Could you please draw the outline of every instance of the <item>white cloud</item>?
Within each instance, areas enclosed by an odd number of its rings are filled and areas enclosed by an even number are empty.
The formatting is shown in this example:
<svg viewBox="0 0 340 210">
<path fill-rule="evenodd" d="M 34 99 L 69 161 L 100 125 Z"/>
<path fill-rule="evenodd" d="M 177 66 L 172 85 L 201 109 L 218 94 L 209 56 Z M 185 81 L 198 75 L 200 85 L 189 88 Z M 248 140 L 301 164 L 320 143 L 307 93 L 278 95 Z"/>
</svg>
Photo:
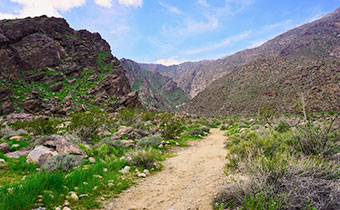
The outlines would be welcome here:
<svg viewBox="0 0 340 210">
<path fill-rule="evenodd" d="M 217 43 L 210 45 L 209 46 L 195 49 L 184 51 L 184 54 L 189 55 L 193 55 L 208 51 L 209 51 L 220 48 L 226 46 L 227 46 L 233 43 L 234 42 L 240 41 L 244 39 L 248 38 L 251 32 L 252 31 L 248 31 L 234 36 L 229 37 Z"/>
<path fill-rule="evenodd" d="M 187 61 L 180 61 L 175 58 L 177 57 L 172 57 L 168 59 L 161 59 L 156 61 L 156 64 L 161 64 L 166 66 L 177 65 L 181 63 L 185 62 Z"/>
<path fill-rule="evenodd" d="M 70 10 L 73 8 L 80 7 L 85 5 L 87 0 L 10 0 L 10 2 L 19 4 L 23 8 L 18 10 L 11 13 L 0 13 L 0 19 L 11 19 L 16 18 L 33 17 L 43 15 L 58 17 L 62 17 L 61 12 L 65 12 Z M 118 3 L 125 6 L 131 6 L 140 7 L 142 6 L 143 0 L 118 0 Z M 94 0 L 95 3 L 103 7 L 111 8 L 113 4 L 113 0 Z"/>
<path fill-rule="evenodd" d="M 118 0 L 119 3 L 125 6 L 129 6 L 140 7 L 143 5 L 143 0 Z"/>
<path fill-rule="evenodd" d="M 182 12 L 177 8 L 173 6 L 168 5 L 162 2 L 159 2 L 160 5 L 168 10 L 173 13 L 180 14 L 182 14 Z"/>
<path fill-rule="evenodd" d="M 83 6 L 86 2 L 86 0 L 10 0 L 11 2 L 20 4 L 23 8 L 13 13 L 0 13 L 0 19 L 9 19 L 16 18 L 31 17 L 43 15 L 59 17 L 61 17 L 60 12 L 63 12 L 68 11 L 73 8 Z"/>
<path fill-rule="evenodd" d="M 111 8 L 113 4 L 112 5 L 112 0 L 95 0 L 95 3 L 100 6 L 104 7 Z"/>
<path fill-rule="evenodd" d="M 198 2 L 196 3 L 204 7 L 208 7 L 207 8 L 211 6 L 206 2 L 208 1 L 205 0 L 199 0 L 195 1 Z"/>
</svg>

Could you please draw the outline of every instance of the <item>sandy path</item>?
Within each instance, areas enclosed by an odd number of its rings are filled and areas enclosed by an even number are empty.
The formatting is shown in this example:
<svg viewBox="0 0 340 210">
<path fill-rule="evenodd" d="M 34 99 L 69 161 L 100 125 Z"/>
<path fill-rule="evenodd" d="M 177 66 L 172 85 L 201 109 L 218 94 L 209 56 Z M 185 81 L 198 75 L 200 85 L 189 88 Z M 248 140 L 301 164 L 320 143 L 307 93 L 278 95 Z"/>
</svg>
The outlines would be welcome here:
<svg viewBox="0 0 340 210">
<path fill-rule="evenodd" d="M 223 136 L 224 132 L 217 129 L 212 129 L 210 134 L 206 139 L 192 142 L 192 146 L 183 149 L 177 152 L 175 156 L 165 161 L 163 170 L 139 182 L 139 184 L 122 193 L 119 198 L 115 198 L 105 205 L 104 209 L 109 210 L 170 210 L 207 210 L 212 209 L 212 200 L 220 184 L 223 183 L 223 169 L 225 162 L 226 151 L 223 147 L 223 143 L 225 139 Z"/>
</svg>

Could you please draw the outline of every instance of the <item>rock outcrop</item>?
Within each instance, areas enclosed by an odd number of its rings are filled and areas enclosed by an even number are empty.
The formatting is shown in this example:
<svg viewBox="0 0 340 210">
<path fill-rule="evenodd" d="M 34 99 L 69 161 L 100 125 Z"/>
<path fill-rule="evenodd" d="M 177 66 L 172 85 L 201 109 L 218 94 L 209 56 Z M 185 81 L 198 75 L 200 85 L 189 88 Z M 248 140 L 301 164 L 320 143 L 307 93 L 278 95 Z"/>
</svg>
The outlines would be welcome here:
<svg viewBox="0 0 340 210">
<path fill-rule="evenodd" d="M 24 111 L 31 113 L 66 113 L 62 109 L 70 107 L 75 108 L 80 104 L 93 104 L 95 100 L 109 107 L 118 107 L 114 99 L 126 98 L 124 105 L 135 106 L 140 102 L 134 99 L 134 94 L 130 94 L 131 88 L 124 69 L 120 65 L 119 60 L 112 55 L 109 44 L 101 38 L 100 34 L 82 30 L 73 30 L 63 18 L 49 18 L 45 16 L 40 17 L 10 20 L 0 20 L 0 114 L 7 114 L 24 109 Z M 66 95 L 70 94 L 71 98 L 65 99 Z"/>
</svg>

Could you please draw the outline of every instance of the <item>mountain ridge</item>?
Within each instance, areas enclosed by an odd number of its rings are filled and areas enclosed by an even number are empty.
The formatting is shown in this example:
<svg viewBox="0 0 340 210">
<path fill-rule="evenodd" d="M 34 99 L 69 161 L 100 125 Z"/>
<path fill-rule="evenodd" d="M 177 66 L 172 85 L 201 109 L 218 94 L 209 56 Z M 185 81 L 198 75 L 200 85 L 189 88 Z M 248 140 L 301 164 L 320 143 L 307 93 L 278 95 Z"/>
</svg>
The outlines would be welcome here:
<svg viewBox="0 0 340 210">
<path fill-rule="evenodd" d="M 296 111 L 295 105 L 300 102 L 300 94 L 305 94 L 306 102 L 310 111 L 332 111 L 340 108 L 325 100 L 328 98 L 332 98 L 335 104 L 339 104 L 340 65 L 339 61 L 340 53 L 340 8 L 320 19 L 298 27 L 280 35 L 258 47 L 254 49 L 240 52 L 235 54 L 262 52 L 262 49 L 268 49 L 265 54 L 248 62 L 229 74 L 224 75 L 210 84 L 206 89 L 201 92 L 188 103 L 180 109 L 192 113 L 199 113 L 207 115 L 216 114 L 223 114 L 241 112 L 253 113 L 258 111 L 262 107 L 266 106 L 270 103 L 274 104 L 277 109 L 287 112 L 292 112 Z"/>
<path fill-rule="evenodd" d="M 320 24 L 328 18 L 340 13 L 340 8 L 325 16 L 321 19 L 308 23 L 302 25 L 277 36 L 258 47 L 250 49 L 246 49 L 235 53 L 232 55 L 215 60 L 192 62 L 186 62 L 178 65 L 168 66 L 156 64 L 141 64 L 143 68 L 151 71 L 155 71 L 167 76 L 170 76 L 183 90 L 189 94 L 192 98 L 202 91 L 215 80 L 237 69 L 243 65 L 255 59 L 270 56 L 277 56 L 292 53 L 287 50 L 294 50 L 294 45 L 303 45 L 308 43 L 296 43 L 293 41 L 305 32 L 303 30 L 306 25 L 313 23 L 314 24 Z"/>
</svg>

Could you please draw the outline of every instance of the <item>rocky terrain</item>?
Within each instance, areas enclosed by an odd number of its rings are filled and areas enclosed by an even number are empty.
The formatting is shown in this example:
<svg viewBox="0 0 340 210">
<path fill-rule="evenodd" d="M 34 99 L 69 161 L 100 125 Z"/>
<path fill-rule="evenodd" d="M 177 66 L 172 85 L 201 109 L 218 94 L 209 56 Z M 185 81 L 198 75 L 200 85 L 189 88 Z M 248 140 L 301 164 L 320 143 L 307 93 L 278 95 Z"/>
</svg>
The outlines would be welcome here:
<svg viewBox="0 0 340 210">
<path fill-rule="evenodd" d="M 121 59 L 120 61 L 123 68 L 126 70 L 126 74 L 130 82 L 132 89 L 137 91 L 140 100 L 144 106 L 153 109 L 161 110 L 166 111 L 173 111 L 180 105 L 188 101 L 189 99 L 188 95 L 181 89 L 177 85 L 170 77 L 161 75 L 157 72 L 148 71 L 142 68 L 138 63 L 128 59 Z"/>
<path fill-rule="evenodd" d="M 318 20 L 301 26 L 279 36 L 259 47 L 251 50 L 246 50 L 224 59 L 225 60 L 235 59 L 238 54 L 239 58 L 243 62 L 250 61 L 244 65 L 215 81 L 183 107 L 181 108 L 189 113 L 210 114 L 219 114 L 249 112 L 253 113 L 264 107 L 272 107 L 283 112 L 300 112 L 304 101 L 307 111 L 333 111 L 339 109 L 340 97 L 339 93 L 340 89 L 340 64 L 339 60 L 340 38 L 340 8 L 332 13 Z M 228 70 L 227 65 L 225 70 Z"/>
<path fill-rule="evenodd" d="M 132 91 L 124 70 L 120 65 L 119 60 L 112 55 L 109 44 L 97 33 L 91 33 L 85 30 L 74 31 L 64 19 L 42 17 L 8 20 L 0 20 L 0 114 L 8 114 L 23 110 L 30 113 L 57 114 L 64 114 L 70 110 L 85 110 L 92 106 L 101 106 L 113 110 L 121 106 L 135 106 L 139 104 L 137 93 Z"/>
</svg>

